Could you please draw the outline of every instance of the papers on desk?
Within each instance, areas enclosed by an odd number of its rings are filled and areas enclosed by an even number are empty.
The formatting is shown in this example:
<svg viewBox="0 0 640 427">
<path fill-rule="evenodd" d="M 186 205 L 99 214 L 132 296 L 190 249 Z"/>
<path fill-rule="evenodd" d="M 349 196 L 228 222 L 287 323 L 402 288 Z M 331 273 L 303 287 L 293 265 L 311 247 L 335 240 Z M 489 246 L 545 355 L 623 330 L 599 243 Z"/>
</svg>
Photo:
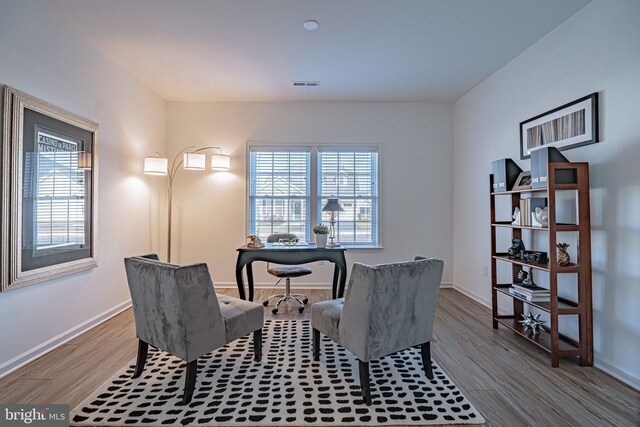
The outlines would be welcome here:
<svg viewBox="0 0 640 427">
<path fill-rule="evenodd" d="M 284 246 L 288 247 L 301 246 L 309 246 L 309 243 L 307 242 L 297 242 L 294 244 L 286 242 L 274 242 L 270 244 L 273 246 Z"/>
</svg>

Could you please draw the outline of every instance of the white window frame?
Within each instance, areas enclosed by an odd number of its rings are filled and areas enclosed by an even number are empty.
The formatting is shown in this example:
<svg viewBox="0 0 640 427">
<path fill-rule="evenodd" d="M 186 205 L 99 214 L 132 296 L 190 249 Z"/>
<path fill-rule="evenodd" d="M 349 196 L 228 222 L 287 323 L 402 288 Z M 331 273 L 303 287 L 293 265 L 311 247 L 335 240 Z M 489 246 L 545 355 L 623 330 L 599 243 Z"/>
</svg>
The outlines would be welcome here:
<svg viewBox="0 0 640 427">
<path fill-rule="evenodd" d="M 254 141 L 248 140 L 245 146 L 245 177 L 246 185 L 245 210 L 246 214 L 245 223 L 245 235 L 250 233 L 251 212 L 250 197 L 251 152 L 253 148 L 262 151 L 285 151 L 308 150 L 310 154 L 309 175 L 310 182 L 309 209 L 310 221 L 306 233 L 314 240 L 311 230 L 315 224 L 319 223 L 319 212 L 322 207 L 318 205 L 319 196 L 318 191 L 318 151 L 342 151 L 346 152 L 367 151 L 377 151 L 376 184 L 377 188 L 376 207 L 377 212 L 373 235 L 377 237 L 377 241 L 368 245 L 347 243 L 341 243 L 348 249 L 373 249 L 382 248 L 381 236 L 380 232 L 382 219 L 381 211 L 382 201 L 382 194 L 380 181 L 382 158 L 382 148 L 380 144 L 362 143 L 346 143 L 342 144 L 330 143 L 310 143 L 302 144 L 298 142 L 274 142 Z"/>
</svg>

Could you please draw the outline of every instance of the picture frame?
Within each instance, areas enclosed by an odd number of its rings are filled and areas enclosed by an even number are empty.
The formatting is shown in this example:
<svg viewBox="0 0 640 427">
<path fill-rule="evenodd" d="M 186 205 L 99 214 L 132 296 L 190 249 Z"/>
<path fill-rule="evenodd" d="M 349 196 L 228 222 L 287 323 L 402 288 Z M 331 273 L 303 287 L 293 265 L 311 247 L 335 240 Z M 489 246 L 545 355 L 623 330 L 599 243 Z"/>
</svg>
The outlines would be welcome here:
<svg viewBox="0 0 640 427">
<path fill-rule="evenodd" d="M 0 292 L 15 289 L 97 267 L 98 134 L 99 124 L 8 86 L 4 86 L 3 97 L 2 150 L 0 154 L 0 175 L 2 179 L 0 206 L 1 219 L 0 262 Z"/>
<path fill-rule="evenodd" d="M 520 159 L 529 159 L 532 151 L 544 147 L 555 147 L 561 151 L 599 142 L 598 127 L 598 93 L 596 92 L 531 118 L 520 123 Z"/>
<path fill-rule="evenodd" d="M 522 171 L 516 179 L 515 184 L 511 190 L 514 191 L 531 189 L 532 181 L 531 175 L 532 177 L 531 171 Z"/>
</svg>

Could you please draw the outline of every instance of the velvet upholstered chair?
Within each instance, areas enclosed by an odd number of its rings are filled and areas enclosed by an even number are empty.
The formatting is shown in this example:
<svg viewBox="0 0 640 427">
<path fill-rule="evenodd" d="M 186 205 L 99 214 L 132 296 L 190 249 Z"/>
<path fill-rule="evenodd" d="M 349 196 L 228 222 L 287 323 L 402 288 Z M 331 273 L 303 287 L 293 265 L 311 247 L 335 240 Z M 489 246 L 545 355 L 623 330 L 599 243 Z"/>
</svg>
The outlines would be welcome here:
<svg viewBox="0 0 640 427">
<path fill-rule="evenodd" d="M 372 401 L 369 377 L 369 362 L 420 344 L 423 368 L 427 377 L 433 379 L 430 350 L 436 305 L 443 269 L 443 260 L 416 257 L 415 261 L 394 263 L 369 266 L 357 263 L 353 264 L 349 285 L 344 298 L 314 303 L 311 307 L 311 322 L 313 330 L 313 348 L 314 360 L 318 361 L 320 357 L 320 333 L 325 335 L 354 354 L 359 360 L 359 372 L 362 395 L 366 404 L 370 405 Z"/>
<path fill-rule="evenodd" d="M 222 295 L 216 295 L 207 265 L 203 263 L 182 266 L 160 262 L 156 254 L 147 256 L 125 258 L 125 268 L 133 303 L 136 331 L 139 341 L 137 360 L 134 377 L 138 377 L 142 374 L 145 364 L 149 345 L 172 354 L 186 362 L 185 386 L 182 403 L 186 404 L 191 401 L 196 381 L 199 357 L 253 332 L 254 361 L 261 361 L 262 343 L 263 308 L 258 304 Z"/>
</svg>

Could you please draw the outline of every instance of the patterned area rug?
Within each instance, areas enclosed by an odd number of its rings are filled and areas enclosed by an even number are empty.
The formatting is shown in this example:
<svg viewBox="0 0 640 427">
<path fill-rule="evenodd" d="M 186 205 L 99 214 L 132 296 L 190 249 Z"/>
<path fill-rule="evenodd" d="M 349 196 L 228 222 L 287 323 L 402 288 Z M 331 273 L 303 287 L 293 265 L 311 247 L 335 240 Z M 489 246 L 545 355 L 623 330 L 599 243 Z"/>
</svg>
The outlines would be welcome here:
<svg viewBox="0 0 640 427">
<path fill-rule="evenodd" d="M 324 336 L 320 362 L 313 362 L 310 321 L 266 321 L 264 328 L 263 361 L 258 363 L 253 361 L 251 337 L 244 337 L 227 346 L 200 358 L 198 375 L 193 400 L 187 407 L 180 404 L 184 383 L 184 361 L 151 348 L 145 370 L 139 378 L 131 379 L 135 362 L 121 370 L 71 412 L 71 425 L 94 426 L 159 426 L 172 425 L 225 426 L 248 425 L 285 426 L 479 424 L 485 421 L 441 369 L 433 362 L 434 380 L 429 382 L 423 371 L 419 349 L 413 348 L 370 363 L 370 372 L 373 404 L 368 408 L 360 397 L 357 358 Z"/>
</svg>

